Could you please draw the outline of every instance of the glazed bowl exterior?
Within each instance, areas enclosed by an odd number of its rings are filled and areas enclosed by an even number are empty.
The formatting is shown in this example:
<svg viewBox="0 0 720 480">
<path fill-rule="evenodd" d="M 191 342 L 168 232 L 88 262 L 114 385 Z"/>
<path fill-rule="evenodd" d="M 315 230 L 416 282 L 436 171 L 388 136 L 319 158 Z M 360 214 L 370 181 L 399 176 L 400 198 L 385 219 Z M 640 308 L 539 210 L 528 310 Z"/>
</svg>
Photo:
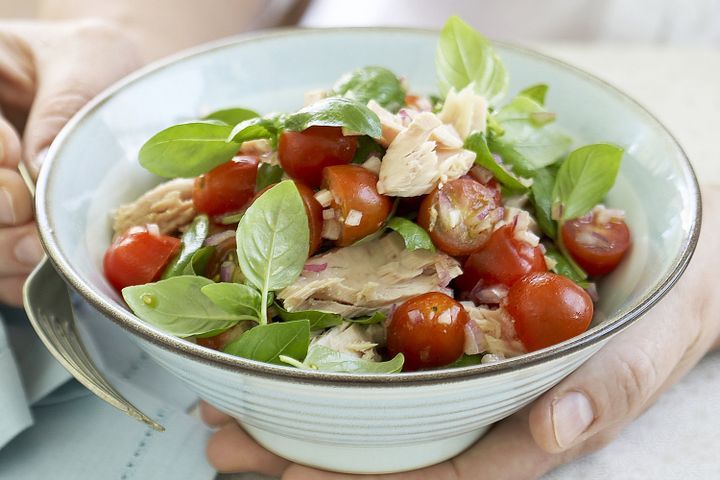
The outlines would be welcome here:
<svg viewBox="0 0 720 480">
<path fill-rule="evenodd" d="M 590 331 L 553 347 L 495 364 L 385 376 L 334 374 L 264 364 L 212 351 L 170 336 L 136 319 L 102 276 L 102 256 L 111 239 L 110 212 L 160 181 L 137 165 L 137 150 L 148 137 L 169 125 L 197 117 L 223 106 L 245 106 L 263 113 L 301 108 L 304 91 L 329 87 L 343 73 L 363 65 L 383 65 L 406 77 L 415 92 L 435 92 L 434 54 L 437 32 L 397 29 L 283 30 L 231 39 L 188 52 L 149 67 L 118 83 L 88 105 L 69 123 L 51 147 L 37 187 L 37 215 L 42 239 L 52 261 L 69 283 L 107 318 L 119 324 L 157 361 L 206 400 L 234 416 L 251 435 L 270 450 L 298 462 L 332 470 L 360 473 L 390 472 L 417 468 L 444 460 L 467 448 L 493 424 L 531 402 L 583 363 L 611 337 L 647 311 L 673 285 L 689 261 L 699 232 L 700 202 L 697 182 L 683 151 L 663 126 L 639 105 L 614 88 L 584 72 L 534 52 L 507 45 L 496 46 L 511 75 L 511 94 L 526 86 L 541 82 L 550 85 L 548 108 L 558 113 L 559 124 L 574 133 L 579 144 L 606 141 L 624 146 L 626 154 L 617 183 L 607 198 L 609 205 L 625 209 L 635 244 L 622 266 L 602 282 L 596 318 Z"/>
</svg>

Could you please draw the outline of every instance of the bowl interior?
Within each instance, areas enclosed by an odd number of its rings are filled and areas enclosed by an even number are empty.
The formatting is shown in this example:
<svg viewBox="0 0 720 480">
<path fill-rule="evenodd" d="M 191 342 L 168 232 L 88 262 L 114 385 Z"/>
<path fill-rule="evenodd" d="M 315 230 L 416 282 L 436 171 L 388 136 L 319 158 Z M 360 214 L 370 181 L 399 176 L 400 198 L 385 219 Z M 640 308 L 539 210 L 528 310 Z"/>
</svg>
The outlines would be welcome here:
<svg viewBox="0 0 720 480">
<path fill-rule="evenodd" d="M 305 90 L 329 87 L 343 73 L 363 65 L 383 65 L 406 77 L 412 89 L 424 93 L 435 92 L 434 53 L 437 33 L 394 29 L 354 29 L 281 32 L 227 41 L 149 69 L 117 85 L 74 118 L 52 146 L 38 189 L 38 216 L 42 237 L 54 262 L 75 287 L 108 314 L 138 333 L 152 332 L 159 341 L 177 341 L 135 320 L 102 275 L 102 256 L 111 238 L 110 212 L 120 204 L 132 200 L 160 180 L 137 165 L 137 150 L 152 134 L 172 124 L 192 119 L 221 107 L 244 106 L 260 112 L 291 111 L 301 107 Z M 601 298 L 594 328 L 579 339 L 568 341 L 576 344 L 610 331 L 637 314 L 679 274 L 691 253 L 698 226 L 699 201 L 696 180 L 682 151 L 665 129 L 637 104 L 603 82 L 559 62 L 520 48 L 498 45 L 498 50 L 511 75 L 510 96 L 523 87 L 540 82 L 549 84 L 548 108 L 558 113 L 558 122 L 578 138 L 578 144 L 607 141 L 623 146 L 626 152 L 619 178 L 607 201 L 610 206 L 625 209 L 634 242 L 629 258 L 598 287 Z"/>
</svg>

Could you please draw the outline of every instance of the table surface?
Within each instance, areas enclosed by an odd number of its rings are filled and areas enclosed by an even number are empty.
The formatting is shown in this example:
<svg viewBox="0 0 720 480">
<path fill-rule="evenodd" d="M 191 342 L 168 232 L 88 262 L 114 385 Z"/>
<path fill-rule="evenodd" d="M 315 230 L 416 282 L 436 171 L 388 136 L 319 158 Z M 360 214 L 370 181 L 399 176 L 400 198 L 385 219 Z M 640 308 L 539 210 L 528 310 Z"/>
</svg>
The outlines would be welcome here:
<svg viewBox="0 0 720 480">
<path fill-rule="evenodd" d="M 654 113 L 678 139 L 692 161 L 701 183 L 720 184 L 720 130 L 717 126 L 720 116 L 720 50 L 681 49 L 660 47 L 596 46 L 564 44 L 546 44 L 535 48 L 585 69 L 619 87 Z M 720 351 L 707 357 L 681 381 L 660 398 L 656 404 L 623 431 L 615 441 L 601 451 L 575 461 L 544 476 L 545 480 L 605 479 L 624 480 L 643 479 L 701 479 L 720 478 L 720 424 L 716 410 L 720 402 Z M 222 480 L 261 480 L 269 477 L 246 474 L 233 476 L 221 475 Z"/>
</svg>

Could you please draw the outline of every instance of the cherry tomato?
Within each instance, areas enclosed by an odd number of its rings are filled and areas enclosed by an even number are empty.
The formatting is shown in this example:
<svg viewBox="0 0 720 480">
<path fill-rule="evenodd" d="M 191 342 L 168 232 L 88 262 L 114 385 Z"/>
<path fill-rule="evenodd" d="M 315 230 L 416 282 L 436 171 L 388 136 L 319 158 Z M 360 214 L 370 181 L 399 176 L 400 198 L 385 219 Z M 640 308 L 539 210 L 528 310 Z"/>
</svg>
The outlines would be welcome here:
<svg viewBox="0 0 720 480">
<path fill-rule="evenodd" d="M 179 239 L 170 236 L 151 233 L 146 227 L 133 227 L 113 242 L 104 255 L 103 265 L 105 276 L 114 288 L 119 291 L 128 286 L 145 284 L 157 280 L 161 275 L 167 265 L 180 248 L 181 243 Z"/>
<path fill-rule="evenodd" d="M 484 185 L 493 191 L 493 197 L 497 206 L 502 205 L 502 194 L 499 182 L 493 177 L 491 172 L 479 166 L 475 166 L 470 170 L 469 174 L 472 178 Z"/>
<path fill-rule="evenodd" d="M 600 223 L 594 215 L 589 216 L 565 222 L 561 230 L 562 240 L 574 260 L 590 275 L 604 275 L 615 269 L 622 259 L 631 244 L 630 232 L 625 222 L 621 219 L 613 219 L 605 223 Z"/>
<path fill-rule="evenodd" d="M 442 188 L 437 188 L 425 197 L 420 207 L 418 218 L 418 224 L 428 231 L 434 244 L 446 253 L 455 256 L 467 255 L 477 250 L 485 244 L 491 233 L 494 222 L 498 219 L 496 214 L 497 210 L 493 191 L 470 177 L 463 177 L 446 183 Z"/>
<path fill-rule="evenodd" d="M 565 277 L 548 272 L 530 274 L 517 281 L 509 290 L 507 298 L 507 311 L 515 321 L 515 327 L 518 337 L 529 351 L 537 350 L 559 343 L 582 333 L 588 328 L 593 316 L 593 303 L 587 292 Z"/>
<path fill-rule="evenodd" d="M 230 343 L 237 339 L 248 329 L 244 321 L 217 335 L 201 338 L 196 338 L 196 343 L 207 348 L 221 351 Z"/>
<path fill-rule="evenodd" d="M 357 149 L 358 141 L 356 136 L 343 136 L 341 127 L 329 127 L 315 126 L 300 132 L 285 131 L 280 135 L 278 149 L 278 158 L 283 169 L 292 178 L 298 180 L 313 188 L 320 187 L 323 169 L 329 166 L 347 164 L 351 162 Z"/>
<path fill-rule="evenodd" d="M 325 168 L 323 173 L 324 185 L 332 194 L 334 199 L 331 206 L 335 211 L 335 217 L 341 224 L 341 233 L 336 242 L 338 246 L 347 246 L 362 238 L 375 232 L 381 227 L 391 212 L 392 202 L 389 197 L 379 194 L 377 190 L 378 175 L 358 165 L 339 165 Z M 351 216 L 361 215 L 356 226 Z"/>
<path fill-rule="evenodd" d="M 193 202 L 197 210 L 212 216 L 224 214 L 241 210 L 254 195 L 258 165 L 258 157 L 250 156 L 236 156 L 231 160 L 196 178 L 193 189 Z"/>
<path fill-rule="evenodd" d="M 526 243 L 515 238 L 512 225 L 506 225 L 493 232 L 486 244 L 468 257 L 464 264 L 462 276 L 456 280 L 456 285 L 463 290 L 470 291 L 481 281 L 486 285 L 492 285 L 501 284 L 509 287 L 526 274 L 534 272 L 541 272 L 548 271 L 542 250 L 538 247 L 533 247 Z"/>
<path fill-rule="evenodd" d="M 392 356 L 402 352 L 405 357 L 404 370 L 409 371 L 446 365 L 458 359 L 463 354 L 465 339 L 464 327 L 471 320 L 462 305 L 447 295 L 437 292 L 430 292 L 409 299 L 399 306 L 393 314 L 392 319 L 387 331 L 387 349 Z"/>
</svg>

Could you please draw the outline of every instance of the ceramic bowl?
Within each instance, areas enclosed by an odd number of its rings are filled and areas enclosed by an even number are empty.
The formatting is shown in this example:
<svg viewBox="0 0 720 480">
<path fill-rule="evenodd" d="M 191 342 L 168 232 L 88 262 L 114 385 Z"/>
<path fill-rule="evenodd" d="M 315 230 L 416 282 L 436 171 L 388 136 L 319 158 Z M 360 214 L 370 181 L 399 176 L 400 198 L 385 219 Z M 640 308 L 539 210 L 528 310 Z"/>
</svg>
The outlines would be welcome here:
<svg viewBox="0 0 720 480">
<path fill-rule="evenodd" d="M 109 319 L 121 325 L 154 359 L 190 386 L 199 396 L 234 416 L 255 439 L 271 450 L 291 460 L 331 470 L 364 473 L 400 471 L 430 465 L 456 455 L 478 439 L 493 424 L 531 402 L 597 352 L 609 338 L 637 319 L 662 297 L 679 277 L 692 255 L 699 229 L 700 192 L 690 164 L 676 141 L 652 115 L 617 89 L 578 69 L 535 52 L 508 45 L 496 45 L 511 75 L 511 93 L 539 81 L 550 85 L 549 109 L 558 113 L 559 123 L 575 134 L 581 143 L 608 141 L 624 146 L 627 153 L 616 185 L 608 197 L 609 205 L 625 209 L 635 243 L 625 263 L 601 284 L 596 320 L 588 332 L 558 345 L 495 364 L 384 376 L 322 373 L 254 362 L 203 348 L 164 333 L 135 318 L 104 278 L 100 262 L 111 237 L 110 212 L 121 203 L 131 200 L 159 181 L 137 164 L 137 150 L 147 138 L 163 128 L 225 106 L 246 106 L 261 112 L 291 111 L 302 106 L 303 91 L 330 86 L 342 73 L 363 65 L 383 65 L 407 77 L 413 89 L 420 92 L 435 92 L 434 54 L 437 32 L 396 29 L 344 29 L 279 31 L 235 38 L 196 49 L 151 66 L 120 82 L 90 103 L 67 125 L 50 149 L 37 189 L 37 215 L 42 239 L 50 257 L 67 282 Z"/>
</svg>

